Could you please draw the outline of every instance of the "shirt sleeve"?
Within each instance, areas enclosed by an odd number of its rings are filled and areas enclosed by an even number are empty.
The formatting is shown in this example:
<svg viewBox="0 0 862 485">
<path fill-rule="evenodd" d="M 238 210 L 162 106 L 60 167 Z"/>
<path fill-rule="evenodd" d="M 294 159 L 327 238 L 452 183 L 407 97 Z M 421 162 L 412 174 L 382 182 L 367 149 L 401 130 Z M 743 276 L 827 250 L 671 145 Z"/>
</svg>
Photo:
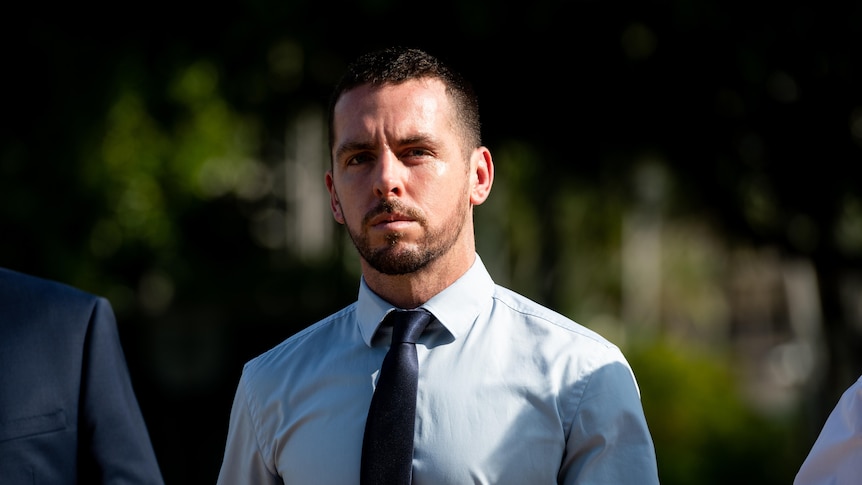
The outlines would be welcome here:
<svg viewBox="0 0 862 485">
<path fill-rule="evenodd" d="M 219 485 L 253 484 L 258 485 L 277 485 L 285 482 L 276 474 L 274 468 L 269 466 L 261 450 L 255 424 L 250 413 L 246 388 L 246 377 L 245 373 L 240 380 L 233 403 L 229 423 L 229 427 L 224 456 L 217 483 Z"/>
<path fill-rule="evenodd" d="M 859 483 L 859 478 L 862 473 L 862 376 L 851 387 L 846 390 L 829 416 L 813 446 L 797 474 L 793 485 L 851 485 Z"/>
<path fill-rule="evenodd" d="M 81 449 L 86 451 L 80 457 L 79 480 L 83 483 L 118 484 L 144 484 L 161 485 L 163 480 L 133 388 L 119 337 L 114 313 L 108 301 L 103 298 L 95 298 L 86 334 L 83 363 L 81 410 L 79 436 Z"/>
<path fill-rule="evenodd" d="M 579 404 L 567 438 L 567 443 L 559 478 L 559 483 L 570 485 L 603 484 L 626 484 L 649 485 L 659 483 L 654 446 L 642 408 L 639 391 L 629 366 L 622 360 L 604 365 L 590 375 Z"/>
</svg>

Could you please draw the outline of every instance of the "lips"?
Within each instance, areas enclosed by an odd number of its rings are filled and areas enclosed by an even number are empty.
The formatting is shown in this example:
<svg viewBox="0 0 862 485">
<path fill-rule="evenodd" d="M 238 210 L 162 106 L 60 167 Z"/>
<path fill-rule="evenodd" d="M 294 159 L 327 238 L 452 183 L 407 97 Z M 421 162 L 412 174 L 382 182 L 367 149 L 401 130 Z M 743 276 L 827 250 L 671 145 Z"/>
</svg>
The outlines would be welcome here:
<svg viewBox="0 0 862 485">
<path fill-rule="evenodd" d="M 375 226 L 386 224 L 402 222 L 412 222 L 415 220 L 411 217 L 403 214 L 397 213 L 384 213 L 371 218 L 370 225 Z"/>
<path fill-rule="evenodd" d="M 403 215 L 397 214 L 386 214 L 373 218 L 369 227 L 373 230 L 378 231 L 382 231 L 388 233 L 401 233 L 409 229 L 416 221 L 413 219 Z"/>
</svg>

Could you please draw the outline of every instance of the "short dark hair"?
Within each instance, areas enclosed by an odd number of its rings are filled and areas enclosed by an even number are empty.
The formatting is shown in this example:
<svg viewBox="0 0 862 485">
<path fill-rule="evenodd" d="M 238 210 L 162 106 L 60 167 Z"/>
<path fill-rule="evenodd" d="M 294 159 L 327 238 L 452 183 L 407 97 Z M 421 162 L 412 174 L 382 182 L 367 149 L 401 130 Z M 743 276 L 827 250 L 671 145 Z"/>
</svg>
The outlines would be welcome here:
<svg viewBox="0 0 862 485">
<path fill-rule="evenodd" d="M 331 149 L 334 143 L 334 108 L 341 95 L 354 88 L 364 85 L 381 86 L 387 84 L 399 84 L 412 79 L 429 78 L 442 81 L 455 106 L 457 119 L 461 124 L 466 148 L 472 149 L 481 146 L 481 134 L 478 103 L 477 97 L 471 85 L 457 72 L 445 64 L 439 59 L 419 49 L 400 47 L 391 47 L 364 54 L 351 63 L 343 76 L 337 84 L 330 98 L 328 110 L 329 144 Z"/>
</svg>

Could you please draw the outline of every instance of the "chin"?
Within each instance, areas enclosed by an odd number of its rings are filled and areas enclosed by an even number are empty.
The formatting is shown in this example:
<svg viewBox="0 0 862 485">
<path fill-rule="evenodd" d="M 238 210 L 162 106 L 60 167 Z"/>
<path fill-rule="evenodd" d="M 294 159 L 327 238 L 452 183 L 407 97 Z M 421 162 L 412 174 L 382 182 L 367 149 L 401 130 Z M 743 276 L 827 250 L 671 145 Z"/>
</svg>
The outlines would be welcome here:
<svg viewBox="0 0 862 485">
<path fill-rule="evenodd" d="M 396 243 L 387 247 L 379 249 L 370 254 L 364 258 L 369 265 L 380 273 L 388 275 L 403 275 L 415 273 L 424 268 L 434 259 L 434 254 L 430 252 L 419 249 L 414 245 L 407 245 Z"/>
</svg>

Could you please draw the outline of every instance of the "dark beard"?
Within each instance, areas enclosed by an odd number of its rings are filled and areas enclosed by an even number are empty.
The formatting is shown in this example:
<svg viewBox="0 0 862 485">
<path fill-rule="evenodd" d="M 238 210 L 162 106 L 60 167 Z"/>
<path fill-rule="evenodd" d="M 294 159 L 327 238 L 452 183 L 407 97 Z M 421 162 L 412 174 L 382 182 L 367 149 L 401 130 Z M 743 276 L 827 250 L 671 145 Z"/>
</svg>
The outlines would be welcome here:
<svg viewBox="0 0 862 485">
<path fill-rule="evenodd" d="M 401 275 L 414 273 L 422 269 L 439 255 L 426 249 L 413 251 L 399 250 L 395 247 L 402 236 L 399 232 L 386 238 L 391 243 L 388 247 L 372 250 L 369 247 L 361 248 L 354 243 L 361 256 L 367 261 L 370 266 L 382 274 L 391 275 Z"/>
<path fill-rule="evenodd" d="M 356 234 L 351 228 L 347 227 L 350 237 L 360 256 L 373 268 L 380 273 L 388 275 L 401 275 L 414 273 L 421 270 L 451 248 L 463 228 L 465 220 L 464 214 L 459 214 L 457 225 L 453 232 L 447 232 L 445 225 L 443 230 L 432 233 L 427 233 L 428 223 L 422 213 L 414 209 L 405 206 L 396 199 L 382 201 L 377 207 L 366 215 L 363 221 L 363 227 L 367 227 L 367 222 L 381 213 L 399 212 L 407 215 L 418 222 L 426 231 L 426 236 L 417 242 L 417 248 L 412 250 L 399 247 L 399 243 L 404 235 L 398 232 L 387 235 L 388 246 L 377 249 L 372 249 L 365 234 Z"/>
</svg>

